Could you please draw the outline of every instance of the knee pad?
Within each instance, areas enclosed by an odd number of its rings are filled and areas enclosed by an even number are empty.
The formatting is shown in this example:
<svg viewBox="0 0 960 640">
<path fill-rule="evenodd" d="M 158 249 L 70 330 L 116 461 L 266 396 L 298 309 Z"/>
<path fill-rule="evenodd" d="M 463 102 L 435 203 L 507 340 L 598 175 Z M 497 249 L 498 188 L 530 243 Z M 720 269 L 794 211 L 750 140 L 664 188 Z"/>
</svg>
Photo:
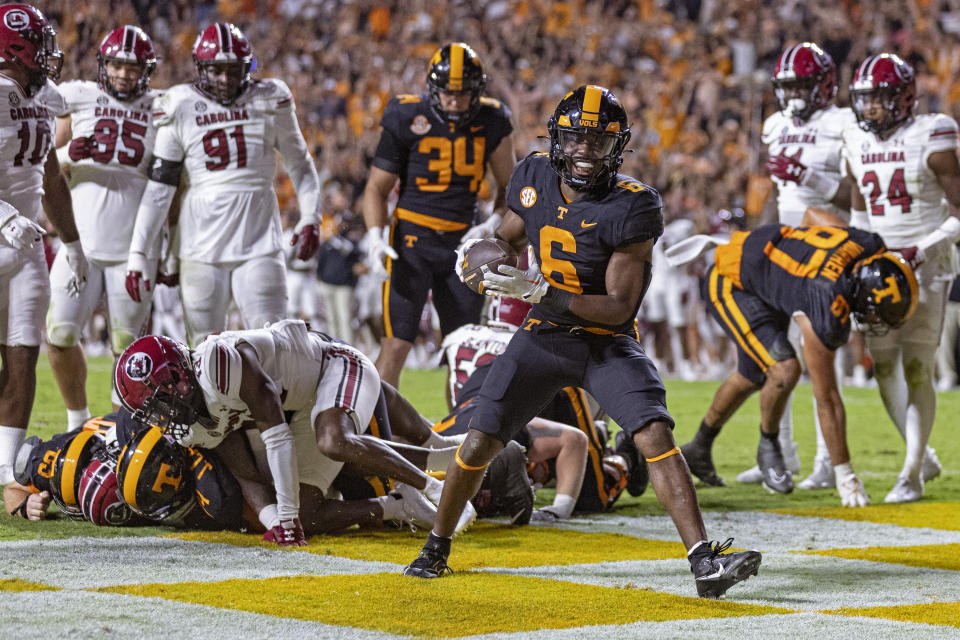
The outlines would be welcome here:
<svg viewBox="0 0 960 640">
<path fill-rule="evenodd" d="M 111 350 L 114 355 L 118 356 L 131 344 L 135 341 L 137 337 L 132 330 L 126 327 L 122 327 L 112 326 L 110 332 Z"/>
<path fill-rule="evenodd" d="M 76 323 L 66 322 L 52 323 L 48 320 L 46 329 L 47 335 L 47 343 L 53 346 L 63 348 L 72 347 L 78 345 L 82 336 L 82 327 Z"/>
</svg>

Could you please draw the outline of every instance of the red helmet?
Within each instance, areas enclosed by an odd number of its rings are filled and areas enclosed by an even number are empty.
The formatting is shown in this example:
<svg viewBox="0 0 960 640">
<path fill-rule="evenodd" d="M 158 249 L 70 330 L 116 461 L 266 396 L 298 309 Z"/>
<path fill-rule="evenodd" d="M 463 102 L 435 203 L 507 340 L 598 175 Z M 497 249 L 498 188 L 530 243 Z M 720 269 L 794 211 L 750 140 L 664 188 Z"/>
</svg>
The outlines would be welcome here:
<svg viewBox="0 0 960 640">
<path fill-rule="evenodd" d="M 780 109 L 792 117 L 807 120 L 813 113 L 828 106 L 837 92 L 837 73 L 836 66 L 831 56 L 814 43 L 807 42 L 789 47 L 778 57 L 772 77 L 775 93 Z"/>
<path fill-rule="evenodd" d="M 98 526 L 120 526 L 128 523 L 133 518 L 133 512 L 120 496 L 118 480 L 112 464 L 95 458 L 86 466 L 81 477 L 79 487 L 79 504 L 85 519 Z"/>
<path fill-rule="evenodd" d="M 913 116 L 916 99 L 916 82 L 913 68 L 896 54 L 884 53 L 866 58 L 855 71 L 850 85 L 851 103 L 861 129 L 883 136 Z M 879 119 L 867 117 L 865 111 L 872 102 L 882 103 L 883 113 Z"/>
<path fill-rule="evenodd" d="M 199 76 L 194 84 L 200 91 L 226 106 L 232 104 L 242 93 L 251 80 L 250 73 L 254 65 L 252 48 L 247 38 L 235 25 L 228 23 L 216 23 L 209 26 L 200 33 L 193 47 L 193 59 Z M 214 65 L 231 65 L 232 69 L 228 81 L 222 82 L 210 77 L 209 68 Z"/>
<path fill-rule="evenodd" d="M 206 411 L 200 387 L 192 370 L 189 349 L 184 345 L 166 336 L 146 336 L 135 341 L 124 350 L 117 362 L 114 378 L 114 384 L 124 406 L 133 413 L 134 418 L 145 424 L 154 424 L 175 435 L 180 435 Z"/>
<path fill-rule="evenodd" d="M 24 88 L 31 93 L 42 87 L 48 78 L 56 80 L 59 76 L 63 61 L 63 56 L 57 45 L 55 32 L 41 12 L 36 8 L 26 4 L 8 4 L 0 7 L 0 59 L 22 66 L 28 71 L 28 86 Z"/>
<path fill-rule="evenodd" d="M 496 328 L 504 328 L 512 330 L 522 327 L 525 317 L 533 306 L 529 303 L 521 300 L 499 296 L 492 296 L 488 305 L 487 325 Z"/>
<path fill-rule="evenodd" d="M 98 75 L 98 83 L 101 88 L 120 100 L 126 101 L 140 96 L 148 89 L 151 75 L 156 69 L 157 59 L 152 41 L 142 29 L 135 26 L 125 25 L 110 32 L 101 42 L 97 56 L 99 68 Z M 141 75 L 133 90 L 122 92 L 113 87 L 108 78 L 105 65 L 109 61 L 141 65 Z"/>
</svg>

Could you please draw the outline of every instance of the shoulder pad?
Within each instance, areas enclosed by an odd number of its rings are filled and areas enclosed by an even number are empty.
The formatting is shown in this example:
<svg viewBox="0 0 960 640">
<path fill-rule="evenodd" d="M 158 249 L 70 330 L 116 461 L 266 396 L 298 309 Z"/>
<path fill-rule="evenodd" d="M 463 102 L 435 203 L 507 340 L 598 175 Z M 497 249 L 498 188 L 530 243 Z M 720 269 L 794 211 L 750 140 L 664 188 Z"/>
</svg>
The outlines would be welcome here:
<svg viewBox="0 0 960 640">
<path fill-rule="evenodd" d="M 400 94 L 396 96 L 390 101 L 394 101 L 398 104 L 402 104 L 421 103 L 421 96 L 414 94 Z"/>
<path fill-rule="evenodd" d="M 48 81 L 37 95 L 37 100 L 51 113 L 56 116 L 63 116 L 68 114 L 68 106 L 67 101 L 53 82 Z"/>
<path fill-rule="evenodd" d="M 930 139 L 936 139 L 948 137 L 951 134 L 956 137 L 958 129 L 957 120 L 946 114 L 938 113 L 936 114 L 930 114 L 929 122 L 927 126 L 930 133 Z"/>
<path fill-rule="evenodd" d="M 293 100 L 293 96 L 289 87 L 283 80 L 275 78 L 259 79 L 253 86 L 261 98 L 267 99 L 272 101 L 276 99 L 276 104 L 279 106 L 290 104 Z"/>
<path fill-rule="evenodd" d="M 485 96 L 481 96 L 480 101 L 482 105 L 491 107 L 495 109 L 501 108 L 502 104 L 499 100 Z"/>
<path fill-rule="evenodd" d="M 766 118 L 763 123 L 761 138 L 765 144 L 769 144 L 776 135 L 777 130 L 784 124 L 784 117 L 780 111 L 776 111 Z"/>
<path fill-rule="evenodd" d="M 239 353 L 234 345 L 215 336 L 210 336 L 199 345 L 197 351 L 199 356 L 198 379 L 205 393 L 212 393 L 216 396 L 234 398 L 239 397 L 242 368 L 242 361 Z"/>
</svg>

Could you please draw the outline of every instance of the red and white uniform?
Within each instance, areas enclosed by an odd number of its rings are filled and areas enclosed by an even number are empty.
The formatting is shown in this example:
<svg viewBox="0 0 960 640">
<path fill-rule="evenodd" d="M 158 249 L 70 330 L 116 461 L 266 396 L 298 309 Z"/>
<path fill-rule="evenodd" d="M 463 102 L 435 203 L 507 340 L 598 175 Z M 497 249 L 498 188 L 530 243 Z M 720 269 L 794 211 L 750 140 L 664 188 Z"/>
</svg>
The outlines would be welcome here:
<svg viewBox="0 0 960 640">
<path fill-rule="evenodd" d="M 209 336 L 191 354 L 195 372 L 203 392 L 207 408 L 214 422 L 210 430 L 196 423 L 180 442 L 187 446 L 215 447 L 230 433 L 253 419 L 240 394 L 242 366 L 237 344 L 247 343 L 256 351 L 261 368 L 282 392 L 284 412 L 294 412 L 288 423 L 294 435 L 301 481 L 326 489 L 339 472 L 343 462 L 332 461 L 319 453 L 313 424 L 320 413 L 334 407 L 343 408 L 353 419 L 358 434 L 367 430 L 380 393 L 380 379 L 372 362 L 356 349 L 343 343 L 328 341 L 322 334 L 308 331 L 305 324 L 298 320 L 284 320 L 264 329 L 225 332 Z M 265 452 L 261 438 L 250 438 L 255 456 L 262 459 L 262 468 L 267 468 Z"/>
<path fill-rule="evenodd" d="M 34 221 L 39 220 L 42 210 L 44 164 L 54 139 L 55 117 L 65 113 L 66 103 L 56 86 L 49 81 L 31 97 L 27 97 L 17 83 L 0 73 L 0 95 L 6 96 L 7 106 L 0 110 L 0 198 L 14 206 L 20 214 Z M 28 251 L 19 251 L 0 237 L 0 344 L 15 346 L 36 346 L 40 344 L 43 321 L 50 300 L 50 287 L 43 247 L 40 243 Z"/>
<path fill-rule="evenodd" d="M 48 342 L 66 348 L 78 343 L 84 327 L 102 295 L 106 293 L 111 325 L 111 340 L 114 353 L 120 353 L 139 335 L 150 308 L 152 290 L 146 293 L 137 304 L 126 293 L 124 286 L 127 259 L 137 208 L 147 182 L 146 173 L 156 134 L 152 121 L 152 103 L 162 92 L 150 89 L 138 98 L 125 102 L 117 99 L 94 82 L 77 80 L 64 83 L 59 88 L 66 101 L 66 115 L 70 116 L 72 138 L 88 137 L 94 140 L 92 157 L 72 162 L 67 154 L 61 153 L 61 164 L 70 165 L 70 187 L 77 228 L 84 251 L 90 261 L 90 272 L 87 286 L 78 298 L 66 294 L 65 286 L 73 275 L 62 253 L 57 256 L 50 273 L 53 292 L 47 323 Z M 150 261 L 148 276 L 153 281 L 160 249 L 159 236 L 146 253 Z"/>
<path fill-rule="evenodd" d="M 842 133 L 849 126 L 856 126 L 856 118 L 852 110 L 831 105 L 813 113 L 806 122 L 788 116 L 782 111 L 775 112 L 764 121 L 762 132 L 762 142 L 768 146 L 768 156 L 785 155 L 794 157 L 807 168 L 839 181 L 842 176 L 841 149 L 843 145 Z M 790 226 L 801 226 L 801 221 L 806 208 L 812 206 L 825 209 L 845 219 L 849 219 L 849 212 L 835 207 L 819 192 L 794 182 L 772 177 L 779 190 L 777 203 L 780 222 Z"/>
<path fill-rule="evenodd" d="M 461 327 L 446 336 L 441 346 L 443 351 L 442 359 L 448 366 L 448 382 L 450 397 L 455 400 L 467 379 L 481 366 L 495 359 L 504 352 L 515 330 L 472 324 L 468 324 Z"/>
<path fill-rule="evenodd" d="M 944 114 L 925 114 L 916 116 L 899 127 L 885 141 L 855 125 L 844 130 L 844 153 L 856 184 L 865 199 L 870 230 L 879 234 L 887 246 L 894 249 L 914 246 L 943 223 L 951 213 L 943 190 L 927 162 L 931 154 L 942 151 L 955 151 L 958 146 L 958 125 L 954 119 Z M 946 284 L 956 273 L 956 249 L 951 246 L 940 252 L 928 252 L 925 261 L 917 270 L 920 293 L 917 310 L 902 329 L 888 333 L 889 340 L 895 340 L 898 334 L 909 335 L 911 341 L 938 344 L 945 300 Z"/>
</svg>

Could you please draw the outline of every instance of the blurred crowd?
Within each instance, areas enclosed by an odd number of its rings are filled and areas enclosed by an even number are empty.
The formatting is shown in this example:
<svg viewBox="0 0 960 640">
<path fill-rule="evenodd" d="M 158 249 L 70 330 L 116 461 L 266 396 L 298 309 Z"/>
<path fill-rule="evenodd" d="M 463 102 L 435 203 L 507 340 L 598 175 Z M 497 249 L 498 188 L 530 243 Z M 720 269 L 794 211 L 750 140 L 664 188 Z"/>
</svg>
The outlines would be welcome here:
<svg viewBox="0 0 960 640">
<path fill-rule="evenodd" d="M 832 55 L 840 71 L 839 104 L 847 104 L 847 84 L 857 63 L 870 53 L 892 50 L 912 64 L 918 72 L 919 112 L 940 111 L 960 119 L 960 0 L 875 0 L 869 3 L 847 0 L 497 0 L 488 2 L 413 0 L 41 0 L 36 3 L 58 27 L 60 45 L 66 54 L 62 79 L 96 78 L 95 48 L 105 33 L 123 23 L 140 24 L 152 37 L 162 59 L 152 85 L 161 88 L 193 79 L 191 48 L 199 28 L 219 19 L 236 23 L 252 41 L 258 75 L 283 78 L 293 90 L 302 127 L 327 181 L 325 209 L 340 216 L 327 234 L 356 234 L 359 198 L 378 135 L 380 113 L 391 95 L 423 91 L 428 58 L 443 43 L 460 40 L 472 45 L 484 61 L 489 79 L 487 93 L 505 102 L 512 109 L 518 155 L 544 148 L 545 124 L 553 105 L 570 89 L 586 82 L 609 86 L 620 98 L 631 118 L 633 134 L 623 171 L 655 186 L 664 195 L 666 219 L 688 218 L 699 232 L 715 231 L 721 211 L 743 211 L 751 224 L 775 219 L 759 136 L 763 119 L 776 108 L 769 77 L 777 57 L 787 44 L 814 40 Z M 281 175 L 281 208 L 295 207 L 292 190 Z"/>
</svg>

